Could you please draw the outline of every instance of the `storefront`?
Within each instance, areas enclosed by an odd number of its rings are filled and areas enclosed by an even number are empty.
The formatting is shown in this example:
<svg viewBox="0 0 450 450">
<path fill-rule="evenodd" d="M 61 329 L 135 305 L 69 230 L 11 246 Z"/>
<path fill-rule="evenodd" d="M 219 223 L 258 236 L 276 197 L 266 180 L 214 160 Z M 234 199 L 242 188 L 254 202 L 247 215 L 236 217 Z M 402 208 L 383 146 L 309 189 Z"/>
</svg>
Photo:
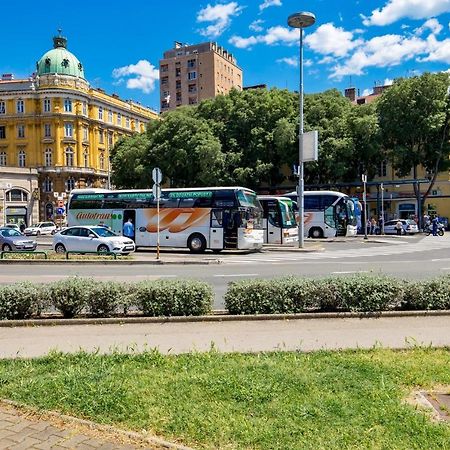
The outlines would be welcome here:
<svg viewBox="0 0 450 450">
<path fill-rule="evenodd" d="M 13 223 L 19 225 L 23 223 L 27 226 L 29 225 L 27 222 L 27 208 L 25 207 L 8 207 L 10 206 L 6 207 L 6 223 Z"/>
</svg>

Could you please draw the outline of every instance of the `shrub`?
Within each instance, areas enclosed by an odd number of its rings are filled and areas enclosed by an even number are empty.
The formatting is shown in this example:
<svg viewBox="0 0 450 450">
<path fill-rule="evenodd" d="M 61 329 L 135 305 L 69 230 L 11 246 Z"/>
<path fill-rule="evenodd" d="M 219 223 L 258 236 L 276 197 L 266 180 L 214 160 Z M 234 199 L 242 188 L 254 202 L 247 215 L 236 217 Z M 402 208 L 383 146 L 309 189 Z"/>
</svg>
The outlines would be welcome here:
<svg viewBox="0 0 450 450">
<path fill-rule="evenodd" d="M 191 280 L 153 280 L 136 283 L 131 304 L 137 307 L 146 316 L 178 316 L 201 315 L 210 313 L 213 299 L 213 292 L 211 286 L 204 282 Z"/>
<path fill-rule="evenodd" d="M 124 310 L 128 292 L 128 285 L 123 283 L 94 281 L 88 285 L 89 289 L 86 293 L 86 309 L 89 314 L 95 317 L 108 317 L 117 314 L 118 310 L 121 305 Z"/>
<path fill-rule="evenodd" d="M 431 310 L 450 309 L 450 276 L 444 276 L 433 279 L 422 281 L 405 283 L 405 296 L 403 306 L 404 309 L 411 310 Z"/>
<path fill-rule="evenodd" d="M 12 320 L 17 319 L 25 319 L 39 315 L 45 303 L 43 303 L 45 296 L 42 295 L 43 291 L 40 285 L 34 284 L 27 282 L 1 286 L 0 289 L 0 319 L 8 319 Z"/>
</svg>

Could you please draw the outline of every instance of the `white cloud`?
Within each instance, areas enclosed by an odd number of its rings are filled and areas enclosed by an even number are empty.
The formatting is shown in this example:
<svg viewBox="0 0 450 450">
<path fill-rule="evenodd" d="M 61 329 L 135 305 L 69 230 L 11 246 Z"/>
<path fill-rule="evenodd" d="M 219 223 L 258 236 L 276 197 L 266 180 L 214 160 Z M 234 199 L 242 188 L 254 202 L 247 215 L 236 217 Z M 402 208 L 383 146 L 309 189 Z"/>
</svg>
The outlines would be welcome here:
<svg viewBox="0 0 450 450">
<path fill-rule="evenodd" d="M 362 95 L 363 97 L 371 95 L 373 93 L 372 89 L 364 89 L 362 93 Z"/>
<path fill-rule="evenodd" d="M 281 0 L 263 0 L 265 1 L 261 4 L 259 6 L 260 11 L 262 11 L 267 8 L 273 6 L 282 6 L 282 4 Z"/>
<path fill-rule="evenodd" d="M 428 39 L 429 51 L 428 55 L 424 57 L 419 59 L 420 62 L 442 62 L 450 64 L 450 39 L 448 38 L 438 42 L 432 34 Z"/>
<path fill-rule="evenodd" d="M 450 12 L 450 0 L 389 0 L 382 8 L 380 8 L 373 10 L 370 17 L 362 16 L 364 25 L 368 26 L 373 25 L 377 25 L 382 26 L 391 24 L 402 18 L 421 19 L 434 17 L 446 12 Z"/>
<path fill-rule="evenodd" d="M 140 60 L 137 64 L 133 64 L 114 69 L 111 75 L 118 80 L 118 83 L 122 83 L 126 77 L 131 77 L 126 80 L 126 88 L 142 90 L 145 93 L 149 93 L 153 91 L 155 87 L 155 83 L 159 78 L 159 70 L 154 67 L 148 60 Z"/>
<path fill-rule="evenodd" d="M 312 34 L 308 34 L 305 39 L 305 43 L 313 50 L 319 53 L 326 55 L 330 54 L 339 57 L 345 56 L 350 51 L 357 47 L 363 40 L 358 39 L 354 40 L 354 33 L 345 30 L 341 27 L 336 27 L 331 23 L 327 23 L 318 27 Z"/>
<path fill-rule="evenodd" d="M 293 45 L 299 41 L 299 30 L 294 28 L 292 29 L 280 26 L 276 26 L 268 29 L 266 33 L 262 35 L 245 37 L 237 36 L 232 36 L 228 42 L 233 45 L 239 48 L 247 48 L 259 44 L 275 45 L 280 44 Z"/>
<path fill-rule="evenodd" d="M 241 12 L 243 8 L 239 6 L 237 2 L 231 2 L 224 4 L 216 4 L 214 7 L 209 4 L 198 12 L 197 17 L 197 22 L 214 22 L 204 29 L 200 30 L 200 34 L 210 38 L 215 38 L 221 35 L 230 24 L 232 16 L 238 16 Z"/>
<path fill-rule="evenodd" d="M 277 63 L 283 63 L 293 67 L 298 67 L 299 64 L 298 59 L 299 58 L 293 57 L 285 57 L 276 60 Z"/>
<path fill-rule="evenodd" d="M 334 57 L 330 56 L 326 56 L 324 57 L 317 62 L 320 64 L 329 64 L 336 61 L 336 59 Z"/>
<path fill-rule="evenodd" d="M 384 86 L 388 86 L 392 85 L 394 80 L 389 78 L 386 78 L 384 81 L 383 87 Z"/>
<path fill-rule="evenodd" d="M 256 32 L 260 32 L 263 31 L 263 27 L 261 26 L 264 22 L 264 20 L 260 19 L 254 21 L 249 25 L 249 29 Z"/>
<path fill-rule="evenodd" d="M 415 31 L 416 35 L 420 35 L 424 33 L 426 30 L 430 30 L 432 34 L 438 34 L 442 31 L 443 27 L 436 18 L 431 18 L 426 21 L 421 27 L 415 29 Z"/>
</svg>

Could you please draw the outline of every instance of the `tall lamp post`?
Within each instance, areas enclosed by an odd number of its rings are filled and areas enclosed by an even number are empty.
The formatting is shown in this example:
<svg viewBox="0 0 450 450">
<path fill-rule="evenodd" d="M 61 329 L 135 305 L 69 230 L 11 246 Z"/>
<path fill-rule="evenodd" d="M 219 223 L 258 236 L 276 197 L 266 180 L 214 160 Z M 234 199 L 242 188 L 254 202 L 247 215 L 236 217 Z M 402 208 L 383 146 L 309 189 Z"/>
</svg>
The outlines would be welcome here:
<svg viewBox="0 0 450 450">
<path fill-rule="evenodd" d="M 304 95 L 303 88 L 303 29 L 308 27 L 314 24 L 316 20 L 315 15 L 309 12 L 300 12 L 292 14 L 288 18 L 288 25 L 291 27 L 300 29 L 300 43 L 299 64 L 300 72 L 299 107 L 299 156 L 298 179 L 298 189 L 297 187 L 299 216 L 298 231 L 298 242 L 299 248 L 304 248 L 304 172 L 303 149 L 303 136 L 304 132 L 303 115 L 303 99 Z"/>
</svg>

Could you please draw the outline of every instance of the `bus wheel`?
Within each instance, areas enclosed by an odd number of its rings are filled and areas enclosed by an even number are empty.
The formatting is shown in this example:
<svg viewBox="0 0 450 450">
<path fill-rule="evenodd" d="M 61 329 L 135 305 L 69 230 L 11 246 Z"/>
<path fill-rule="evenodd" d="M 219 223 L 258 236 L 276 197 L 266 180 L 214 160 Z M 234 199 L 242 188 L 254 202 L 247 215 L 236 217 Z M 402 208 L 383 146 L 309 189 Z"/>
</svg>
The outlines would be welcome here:
<svg viewBox="0 0 450 450">
<path fill-rule="evenodd" d="M 188 242 L 188 246 L 189 250 L 193 253 L 201 253 L 205 251 L 206 247 L 206 241 L 203 235 L 199 234 L 194 234 L 189 237 Z"/>
<path fill-rule="evenodd" d="M 310 237 L 315 239 L 318 238 L 323 238 L 324 234 L 323 235 L 323 230 L 319 227 L 314 227 L 310 229 L 309 235 Z"/>
</svg>

